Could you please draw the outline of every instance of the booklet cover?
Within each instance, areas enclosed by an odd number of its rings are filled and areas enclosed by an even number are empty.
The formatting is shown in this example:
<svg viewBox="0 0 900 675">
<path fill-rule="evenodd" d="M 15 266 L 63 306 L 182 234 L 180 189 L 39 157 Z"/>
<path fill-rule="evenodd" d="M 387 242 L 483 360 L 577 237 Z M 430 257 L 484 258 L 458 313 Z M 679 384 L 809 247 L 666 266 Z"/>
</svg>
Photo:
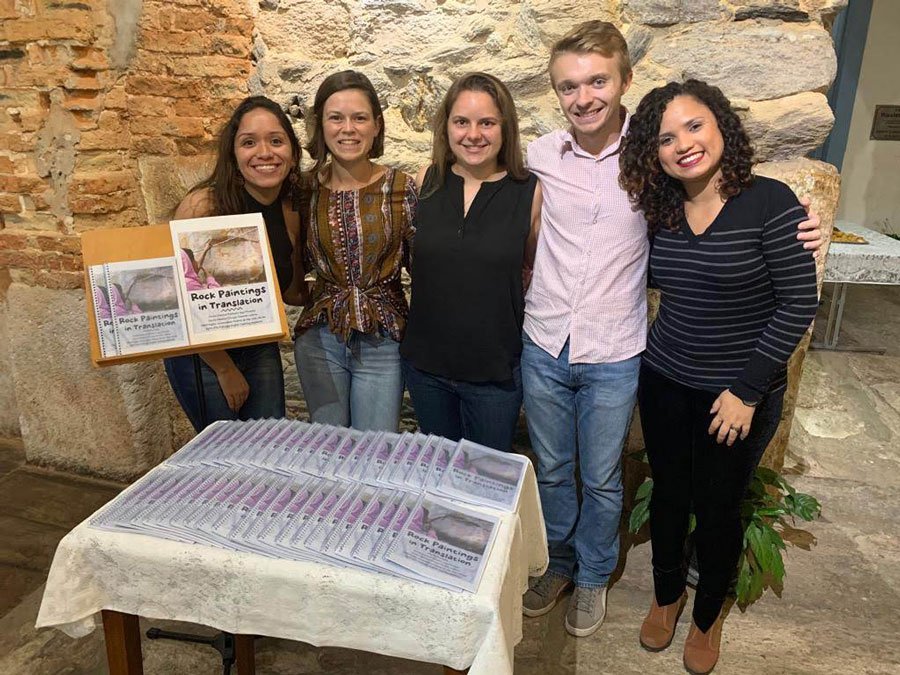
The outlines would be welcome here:
<svg viewBox="0 0 900 675">
<path fill-rule="evenodd" d="M 277 279 L 272 268 L 265 226 L 261 213 L 251 213 L 171 221 L 170 225 L 173 245 L 181 264 L 177 266 L 179 283 L 185 300 L 188 333 L 191 344 L 197 344 L 281 333 L 281 329 L 276 290 Z"/>
<path fill-rule="evenodd" d="M 463 439 L 459 443 L 436 488 L 439 493 L 468 502 L 512 511 L 516 509 L 527 465 L 529 461 L 526 457 L 513 453 L 501 452 Z"/>
<path fill-rule="evenodd" d="M 461 589 L 473 592 L 477 589 L 484 567 L 496 534 L 498 519 L 492 516 L 460 507 L 446 501 L 426 495 L 417 503 L 384 557 L 388 561 L 398 564 L 424 578 L 439 581 Z"/>
<path fill-rule="evenodd" d="M 181 296 L 178 291 L 176 265 L 174 257 L 167 257 L 96 265 L 89 267 L 89 277 L 102 357 L 125 355 L 188 345 L 185 317 Z"/>
</svg>

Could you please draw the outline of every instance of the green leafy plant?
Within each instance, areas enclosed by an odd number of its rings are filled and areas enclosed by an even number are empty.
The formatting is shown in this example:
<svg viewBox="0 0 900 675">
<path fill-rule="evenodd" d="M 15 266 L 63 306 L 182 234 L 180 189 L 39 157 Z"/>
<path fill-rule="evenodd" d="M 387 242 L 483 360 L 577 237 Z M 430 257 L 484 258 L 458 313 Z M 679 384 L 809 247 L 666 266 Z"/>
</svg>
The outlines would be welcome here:
<svg viewBox="0 0 900 675">
<path fill-rule="evenodd" d="M 743 609 L 759 599 L 769 587 L 780 597 L 785 573 L 782 551 L 786 550 L 786 544 L 782 535 L 799 518 L 805 521 L 812 521 L 821 514 L 821 504 L 809 494 L 798 492 L 778 473 L 765 467 L 758 467 L 750 483 L 747 496 L 742 505 L 741 511 L 744 528 L 743 548 L 739 564 L 738 580 L 735 589 L 738 605 Z M 629 530 L 636 534 L 649 519 L 649 505 L 653 487 L 653 479 L 648 479 L 639 486 L 635 496 L 635 503 L 629 518 Z M 696 520 L 691 513 L 689 532 L 694 530 Z"/>
</svg>

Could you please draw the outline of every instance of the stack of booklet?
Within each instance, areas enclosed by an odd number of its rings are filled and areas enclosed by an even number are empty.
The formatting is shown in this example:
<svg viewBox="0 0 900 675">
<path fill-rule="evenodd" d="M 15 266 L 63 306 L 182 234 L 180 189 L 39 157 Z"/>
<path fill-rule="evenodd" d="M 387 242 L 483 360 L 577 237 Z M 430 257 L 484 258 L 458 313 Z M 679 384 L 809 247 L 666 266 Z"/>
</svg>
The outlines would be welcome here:
<svg viewBox="0 0 900 675">
<path fill-rule="evenodd" d="M 90 525 L 103 529 L 139 533 L 273 557 L 321 562 L 390 574 L 456 590 L 476 591 L 498 527 L 498 511 L 513 511 L 516 507 L 529 460 L 523 456 L 500 452 L 463 440 L 457 443 L 440 437 L 406 433 L 362 432 L 346 428 L 284 420 L 215 422 L 168 461 L 91 518 Z M 479 510 L 463 506 L 459 502 L 475 505 Z"/>
</svg>

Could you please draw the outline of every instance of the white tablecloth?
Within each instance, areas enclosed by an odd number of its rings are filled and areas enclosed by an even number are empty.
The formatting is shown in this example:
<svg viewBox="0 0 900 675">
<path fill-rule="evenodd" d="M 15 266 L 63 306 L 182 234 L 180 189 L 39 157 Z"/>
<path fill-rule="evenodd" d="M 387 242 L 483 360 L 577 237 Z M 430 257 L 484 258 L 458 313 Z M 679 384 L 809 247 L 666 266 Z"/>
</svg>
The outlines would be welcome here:
<svg viewBox="0 0 900 675">
<path fill-rule="evenodd" d="M 477 593 L 457 592 L 368 572 L 232 552 L 203 545 L 190 545 L 141 535 L 107 532 L 80 524 L 61 541 L 54 556 L 37 621 L 37 627 L 56 626 L 74 638 L 94 631 L 99 610 L 108 609 L 150 618 L 195 622 L 233 633 L 273 636 L 321 646 L 339 646 L 451 666 L 459 670 L 470 666 L 470 675 L 496 675 L 513 672 L 513 650 L 522 637 L 521 597 L 527 586 L 527 576 L 541 574 L 547 566 L 547 545 L 534 471 L 529 465 L 517 513 L 502 515 L 498 533 Z"/>
</svg>

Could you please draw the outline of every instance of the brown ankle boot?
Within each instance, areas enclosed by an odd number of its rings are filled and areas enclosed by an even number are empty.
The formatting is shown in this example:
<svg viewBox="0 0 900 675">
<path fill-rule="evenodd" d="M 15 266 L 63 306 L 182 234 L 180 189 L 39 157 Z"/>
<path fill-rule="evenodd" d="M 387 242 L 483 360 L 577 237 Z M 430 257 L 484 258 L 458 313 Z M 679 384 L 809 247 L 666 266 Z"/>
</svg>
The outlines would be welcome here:
<svg viewBox="0 0 900 675">
<path fill-rule="evenodd" d="M 692 620 L 689 633 L 684 645 L 683 663 L 686 670 L 693 675 L 705 675 L 713 670 L 717 662 L 719 655 L 722 629 L 725 617 L 725 613 L 721 611 L 718 617 L 706 633 L 702 632 Z"/>
<path fill-rule="evenodd" d="M 654 593 L 650 610 L 641 627 L 640 634 L 640 643 L 643 648 L 652 652 L 662 651 L 670 645 L 673 638 L 678 619 L 686 603 L 687 595 L 683 594 L 676 602 L 663 606 L 659 606 Z"/>
</svg>

